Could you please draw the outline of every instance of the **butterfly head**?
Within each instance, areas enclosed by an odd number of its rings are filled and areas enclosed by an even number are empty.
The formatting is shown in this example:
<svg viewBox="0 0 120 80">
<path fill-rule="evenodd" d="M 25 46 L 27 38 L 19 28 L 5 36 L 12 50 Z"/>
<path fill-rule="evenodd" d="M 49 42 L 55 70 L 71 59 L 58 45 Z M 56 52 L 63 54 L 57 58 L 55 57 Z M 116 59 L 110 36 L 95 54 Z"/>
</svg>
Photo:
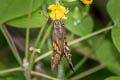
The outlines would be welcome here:
<svg viewBox="0 0 120 80">
<path fill-rule="evenodd" d="M 61 25 L 60 20 L 57 20 L 57 18 L 54 22 L 55 27 L 57 25 Z"/>
</svg>

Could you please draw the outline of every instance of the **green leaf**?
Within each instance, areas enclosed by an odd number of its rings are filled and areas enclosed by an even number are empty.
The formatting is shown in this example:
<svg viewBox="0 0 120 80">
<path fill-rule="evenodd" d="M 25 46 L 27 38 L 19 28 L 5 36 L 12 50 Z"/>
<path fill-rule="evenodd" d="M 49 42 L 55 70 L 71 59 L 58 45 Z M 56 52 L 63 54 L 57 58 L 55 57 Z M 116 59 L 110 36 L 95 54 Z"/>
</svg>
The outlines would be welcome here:
<svg viewBox="0 0 120 80">
<path fill-rule="evenodd" d="M 119 5 L 120 1 L 120 0 L 109 0 L 108 2 L 107 9 L 110 15 L 114 22 L 117 22 L 118 25 L 120 22 L 120 13 L 119 8 L 120 10 L 120 3 Z"/>
<path fill-rule="evenodd" d="M 69 15 L 67 16 L 69 16 L 67 20 L 67 23 L 65 27 L 70 31 L 75 34 L 79 36 L 83 36 L 88 34 L 92 32 L 93 28 L 93 21 L 91 17 L 92 16 L 87 15 L 89 16 L 86 16 L 80 20 L 74 20 L 73 16 L 70 15 L 73 15 L 72 11 L 70 14 L 69 12 Z"/>
<path fill-rule="evenodd" d="M 104 80 L 120 80 L 120 76 L 114 76 L 110 77 Z"/>
<path fill-rule="evenodd" d="M 28 14 L 30 2 L 32 0 L 0 0 L 0 24 L 4 23 L 9 20 L 20 17 L 24 15 Z M 34 11 L 39 8 L 43 1 L 44 0 L 34 0 L 33 6 L 32 10 Z"/>
<path fill-rule="evenodd" d="M 120 57 L 118 52 L 110 40 L 107 39 L 103 39 L 100 43 L 99 41 L 99 46 L 97 46 L 95 50 L 96 50 L 96 55 L 98 60 L 102 63 L 111 71 L 115 73 L 120 75 L 120 64 L 119 60 L 120 62 Z"/>
<path fill-rule="evenodd" d="M 48 14 L 42 11 L 41 10 L 41 14 L 40 15 L 40 11 L 35 11 L 37 12 L 32 13 L 31 20 L 30 18 L 29 25 L 31 26 L 27 26 L 27 22 L 28 18 L 29 17 L 25 16 L 11 20 L 6 23 L 8 24 L 15 27 L 26 28 L 26 27 L 35 28 L 39 27 L 44 26 L 47 21 L 47 19 L 48 19 L 46 15 Z"/>
<path fill-rule="evenodd" d="M 114 44 L 120 53 L 120 27 L 115 26 L 117 27 L 115 28 L 113 28 L 112 31 L 112 39 Z"/>
</svg>

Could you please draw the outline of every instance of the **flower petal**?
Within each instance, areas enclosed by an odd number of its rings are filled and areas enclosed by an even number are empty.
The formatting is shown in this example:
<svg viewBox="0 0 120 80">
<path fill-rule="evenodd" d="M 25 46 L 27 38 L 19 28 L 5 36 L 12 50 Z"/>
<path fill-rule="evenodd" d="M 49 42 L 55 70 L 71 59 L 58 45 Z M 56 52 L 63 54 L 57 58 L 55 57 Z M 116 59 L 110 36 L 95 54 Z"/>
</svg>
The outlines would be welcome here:
<svg viewBox="0 0 120 80">
<path fill-rule="evenodd" d="M 59 21 L 61 19 L 66 20 L 68 18 L 64 15 L 66 14 L 70 11 L 63 6 L 61 5 L 51 5 L 47 8 L 52 11 L 49 13 L 51 19 L 54 20 L 58 19 Z"/>
<path fill-rule="evenodd" d="M 56 5 L 52 4 L 54 5 L 50 5 L 48 8 L 48 9 L 54 11 L 52 10 L 56 10 Z"/>
<path fill-rule="evenodd" d="M 79 0 L 81 1 L 85 4 L 92 4 L 93 0 Z"/>
</svg>

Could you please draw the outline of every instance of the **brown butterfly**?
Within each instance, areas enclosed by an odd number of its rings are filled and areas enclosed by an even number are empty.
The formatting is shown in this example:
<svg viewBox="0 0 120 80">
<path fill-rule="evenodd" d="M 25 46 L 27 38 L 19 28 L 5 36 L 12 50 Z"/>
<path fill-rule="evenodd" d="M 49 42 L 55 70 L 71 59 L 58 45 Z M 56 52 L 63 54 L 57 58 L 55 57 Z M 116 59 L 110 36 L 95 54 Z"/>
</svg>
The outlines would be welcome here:
<svg viewBox="0 0 120 80">
<path fill-rule="evenodd" d="M 52 41 L 53 47 L 53 56 L 52 57 L 51 68 L 53 72 L 56 67 L 57 67 L 61 60 L 63 56 L 65 56 L 69 64 L 70 67 L 74 72 L 73 67 L 71 60 L 71 55 L 69 49 L 67 45 L 66 38 L 66 34 L 64 28 L 64 24 L 62 24 L 60 20 L 56 20 L 53 22 L 53 26 L 52 39 L 53 43 Z"/>
</svg>

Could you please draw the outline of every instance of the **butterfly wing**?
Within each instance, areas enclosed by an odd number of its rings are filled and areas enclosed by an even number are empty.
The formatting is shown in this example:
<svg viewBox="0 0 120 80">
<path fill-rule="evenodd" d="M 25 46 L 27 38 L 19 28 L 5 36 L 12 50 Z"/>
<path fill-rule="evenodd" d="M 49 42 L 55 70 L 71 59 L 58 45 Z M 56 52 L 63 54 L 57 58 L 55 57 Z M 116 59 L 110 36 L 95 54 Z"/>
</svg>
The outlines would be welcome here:
<svg viewBox="0 0 120 80">
<path fill-rule="evenodd" d="M 73 71 L 74 71 L 73 66 L 71 59 L 71 55 L 68 47 L 67 45 L 64 49 L 64 54 L 68 62 L 70 67 L 72 70 Z"/>
<path fill-rule="evenodd" d="M 53 43 L 52 41 L 53 45 L 53 52 L 51 66 L 53 72 L 54 70 L 60 62 L 62 57 L 63 57 L 64 52 L 63 43 L 63 39 L 62 35 L 63 37 L 63 32 L 61 30 L 61 25 L 60 21 L 54 21 L 54 26 L 52 34 L 52 39 Z"/>
<path fill-rule="evenodd" d="M 65 30 L 64 29 L 64 25 L 62 24 L 61 23 L 59 20 L 55 20 L 54 22 L 54 26 L 52 35 L 53 45 L 53 53 L 51 65 L 52 69 L 53 72 L 54 70 L 60 62 L 62 57 L 63 57 L 64 54 L 68 62 L 71 69 L 73 70 L 73 66 L 71 60 L 71 55 L 69 51 L 69 49 L 67 45 L 66 38 Z"/>
<path fill-rule="evenodd" d="M 68 62 L 70 67 L 72 70 L 73 71 L 74 71 L 73 66 L 71 59 L 71 55 L 69 49 L 69 48 L 66 41 L 66 34 L 64 28 L 64 24 L 62 24 L 63 29 L 62 27 L 63 30 L 61 31 L 63 31 L 64 39 L 63 43 L 64 45 L 64 54 Z"/>
</svg>

